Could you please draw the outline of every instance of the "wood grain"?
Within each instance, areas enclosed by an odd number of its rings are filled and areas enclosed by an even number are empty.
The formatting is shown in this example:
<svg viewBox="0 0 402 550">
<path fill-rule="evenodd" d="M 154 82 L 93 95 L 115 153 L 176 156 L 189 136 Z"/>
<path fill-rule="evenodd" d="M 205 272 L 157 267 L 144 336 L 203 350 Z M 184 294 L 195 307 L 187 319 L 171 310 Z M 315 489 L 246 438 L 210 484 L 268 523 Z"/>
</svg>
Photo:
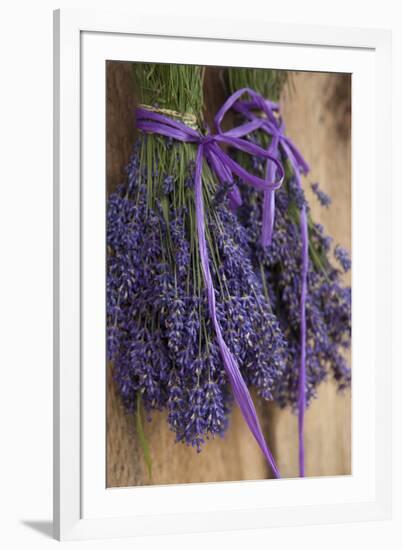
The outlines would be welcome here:
<svg viewBox="0 0 402 550">
<path fill-rule="evenodd" d="M 153 476 L 149 479 L 138 443 L 134 418 L 125 414 L 115 390 L 112 378 L 112 365 L 107 365 L 107 487 L 142 485 L 224 481 L 268 478 L 270 474 L 259 449 L 249 432 L 237 407 L 233 411 L 229 429 L 224 439 L 209 441 L 201 453 L 174 441 L 174 434 L 168 430 L 165 413 L 154 413 L 152 421 L 144 424 L 153 459 Z M 345 247 L 350 248 L 350 110 L 350 81 L 347 76 L 310 73 L 300 73 L 293 76 L 295 90 L 284 94 L 282 101 L 288 131 L 313 167 L 312 178 L 319 179 L 322 188 L 332 194 L 334 205 L 330 212 L 319 210 L 312 199 L 314 218 L 324 221 L 327 229 Z M 331 382 L 323 385 L 318 398 L 306 416 L 307 475 L 332 475 L 350 472 L 350 392 L 340 396 Z M 134 118 L 135 94 L 130 63 L 107 62 L 107 185 L 109 193 L 123 179 L 125 166 L 129 157 L 134 139 Z M 284 476 L 297 476 L 297 459 L 296 418 L 289 412 L 255 399 L 257 410 L 267 437 Z M 205 89 L 207 98 L 207 117 L 211 122 L 211 115 L 220 104 L 223 97 L 218 70 L 208 70 Z"/>
</svg>

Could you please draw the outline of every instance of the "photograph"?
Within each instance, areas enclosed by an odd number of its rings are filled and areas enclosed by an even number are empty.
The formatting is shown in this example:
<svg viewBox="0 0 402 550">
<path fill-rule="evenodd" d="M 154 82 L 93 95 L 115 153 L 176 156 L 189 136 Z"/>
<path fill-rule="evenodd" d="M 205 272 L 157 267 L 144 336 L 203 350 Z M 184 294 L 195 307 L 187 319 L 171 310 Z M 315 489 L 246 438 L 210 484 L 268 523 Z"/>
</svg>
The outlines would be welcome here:
<svg viewBox="0 0 402 550">
<path fill-rule="evenodd" d="M 106 404 L 106 482 L 107 488 L 328 476 L 352 475 L 351 437 L 352 257 L 351 146 L 352 94 L 350 73 L 323 72 L 106 60 L 106 82 L 106 266 L 106 340 L 105 348 Z"/>
<path fill-rule="evenodd" d="M 379 5 L 339 0 L 332 10 L 319 0 L 290 1 L 283 7 L 251 0 L 241 8 L 228 0 L 133 2 L 20 2 L 3 10 L 1 113 L 3 168 L 3 331 L 2 453 L 1 548 L 42 550 L 74 540 L 74 550 L 204 550 L 277 548 L 281 550 L 402 549 L 402 402 L 397 393 L 402 384 L 400 333 L 402 324 L 402 231 L 400 169 L 402 102 L 392 100 L 402 96 L 402 24 L 388 0 Z"/>
</svg>

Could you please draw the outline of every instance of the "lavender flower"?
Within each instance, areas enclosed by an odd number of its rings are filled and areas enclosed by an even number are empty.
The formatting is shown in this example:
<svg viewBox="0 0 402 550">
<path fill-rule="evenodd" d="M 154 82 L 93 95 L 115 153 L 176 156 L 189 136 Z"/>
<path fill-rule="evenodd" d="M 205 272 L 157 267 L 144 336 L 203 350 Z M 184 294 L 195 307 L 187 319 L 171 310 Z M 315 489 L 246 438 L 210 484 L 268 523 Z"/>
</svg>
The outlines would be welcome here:
<svg viewBox="0 0 402 550">
<path fill-rule="evenodd" d="M 219 229 L 213 222 L 210 227 L 215 231 L 220 261 L 220 279 L 224 281 L 228 291 L 228 297 L 218 302 L 218 314 L 219 320 L 230 348 L 237 358 L 243 375 L 248 384 L 256 387 L 260 395 L 266 399 L 272 399 L 272 392 L 275 385 L 281 377 L 285 360 L 284 349 L 286 344 L 278 322 L 273 313 L 268 298 L 264 296 L 262 284 L 254 271 L 248 255 L 247 235 L 244 229 L 239 225 L 235 216 L 226 210 L 219 217 L 225 222 Z"/>
<path fill-rule="evenodd" d="M 346 249 L 338 245 L 335 247 L 334 254 L 335 256 L 345 272 L 349 271 L 351 267 L 351 262 L 349 254 Z"/>
<path fill-rule="evenodd" d="M 108 360 L 112 360 L 115 357 L 119 350 L 120 344 L 120 332 L 118 326 L 113 324 L 107 328 L 107 356 Z"/>
<path fill-rule="evenodd" d="M 311 188 L 318 199 L 321 205 L 325 207 L 329 207 L 332 201 L 330 197 L 323 191 L 320 188 L 318 182 L 313 182 L 315 183 L 311 183 Z"/>
<path fill-rule="evenodd" d="M 169 175 L 170 176 L 166 176 L 163 181 L 163 191 L 165 195 L 166 195 L 172 192 L 173 190 L 174 184 L 174 180 L 173 176 Z"/>
<path fill-rule="evenodd" d="M 276 194 L 276 213 L 273 240 L 270 246 L 263 250 L 260 244 L 262 209 L 262 198 L 259 193 L 242 185 L 243 206 L 239 209 L 238 214 L 249 238 L 248 247 L 255 273 L 262 274 L 273 312 L 278 320 L 285 343 L 282 347 L 283 366 L 282 375 L 274 381 L 271 391 L 275 400 L 282 406 L 289 404 L 296 410 L 298 394 L 298 376 L 300 360 L 300 315 L 301 269 L 301 241 L 298 212 L 302 206 L 308 206 L 294 179 L 290 177 Z M 339 280 L 339 273 L 330 263 L 327 256 L 332 239 L 325 234 L 322 226 L 311 222 L 309 231 L 310 255 L 308 278 L 308 293 L 306 306 L 307 336 L 306 362 L 307 386 L 306 396 L 309 403 L 315 396 L 318 385 L 327 377 L 330 369 L 338 383 L 338 387 L 342 389 L 350 383 L 350 371 L 344 359 L 342 350 L 350 346 L 351 328 L 351 294 L 349 288 L 343 288 Z"/>
<path fill-rule="evenodd" d="M 307 211 L 309 210 L 309 206 L 306 200 L 304 192 L 297 182 L 295 177 L 290 177 L 287 183 L 288 187 L 288 191 L 291 201 L 293 201 L 299 211 L 305 206 Z"/>
</svg>

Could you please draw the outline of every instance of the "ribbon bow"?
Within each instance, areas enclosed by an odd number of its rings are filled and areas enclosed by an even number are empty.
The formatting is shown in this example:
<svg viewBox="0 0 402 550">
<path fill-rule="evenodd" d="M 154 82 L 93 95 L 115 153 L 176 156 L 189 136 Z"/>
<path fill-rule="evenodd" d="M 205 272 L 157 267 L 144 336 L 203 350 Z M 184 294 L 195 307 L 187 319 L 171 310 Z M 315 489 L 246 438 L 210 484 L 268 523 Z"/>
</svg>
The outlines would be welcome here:
<svg viewBox="0 0 402 550">
<path fill-rule="evenodd" d="M 300 175 L 308 173 L 309 166 L 295 145 L 289 137 L 285 135 L 285 126 L 281 117 L 279 117 L 279 108 L 278 104 L 259 97 L 257 101 L 238 101 L 233 105 L 233 109 L 240 113 L 251 123 L 257 124 L 259 121 L 258 129 L 263 131 L 273 138 L 267 150 L 275 159 L 280 160 L 281 152 L 288 158 L 293 170 L 298 185 L 301 186 L 301 182 Z M 261 243 L 264 247 L 270 245 L 272 240 L 274 222 L 275 200 L 275 190 L 271 189 L 267 189 L 264 194 L 263 217 Z M 266 164 L 266 178 L 268 182 L 275 177 L 276 165 L 268 160 Z"/>
<path fill-rule="evenodd" d="M 285 135 L 285 125 L 279 114 L 279 105 L 264 99 L 262 104 L 260 97 L 257 101 L 239 101 L 233 105 L 233 109 L 242 114 L 251 124 L 260 121 L 259 129 L 265 132 L 272 137 L 268 150 L 269 154 L 279 161 L 282 153 L 290 162 L 298 187 L 301 188 L 301 174 L 309 173 L 309 166 L 290 138 Z M 305 470 L 304 459 L 304 416 L 306 405 L 306 308 L 308 261 L 308 229 L 306 208 L 303 204 L 300 215 L 300 224 L 302 248 L 302 263 L 300 309 L 300 340 L 301 350 L 298 389 L 298 427 L 299 449 L 299 466 L 300 476 L 304 477 Z M 273 232 L 275 205 L 275 190 L 267 189 L 264 193 L 261 244 L 265 246 L 271 245 Z M 266 178 L 269 182 L 275 175 L 276 165 L 268 159 L 266 165 Z"/>
<path fill-rule="evenodd" d="M 228 98 L 215 117 L 216 134 L 203 134 L 179 121 L 170 118 L 160 113 L 142 108 L 137 108 L 137 128 L 145 132 L 160 134 L 184 142 L 194 143 L 198 146 L 196 158 L 194 187 L 197 231 L 202 270 L 208 298 L 209 311 L 216 336 L 221 357 L 232 388 L 235 399 L 249 428 L 261 449 L 275 477 L 279 478 L 280 474 L 270 450 L 265 440 L 250 393 L 242 376 L 237 362 L 224 340 L 216 312 L 215 291 L 210 270 L 205 233 L 205 220 L 202 187 L 202 167 L 204 157 L 221 182 L 233 184 L 235 175 L 256 189 L 266 192 L 278 189 L 282 183 L 284 176 L 284 170 L 279 160 L 259 146 L 241 138 L 262 126 L 259 120 L 254 120 L 225 132 L 221 128 L 223 117 L 243 94 L 247 93 L 257 102 L 264 99 L 253 91 L 245 88 L 238 91 Z M 263 157 L 274 164 L 277 177 L 274 181 L 260 178 L 248 172 L 221 149 L 220 144 L 225 144 L 249 154 Z M 240 197 L 238 190 L 233 188 L 231 199 L 233 204 L 239 203 Z"/>
</svg>

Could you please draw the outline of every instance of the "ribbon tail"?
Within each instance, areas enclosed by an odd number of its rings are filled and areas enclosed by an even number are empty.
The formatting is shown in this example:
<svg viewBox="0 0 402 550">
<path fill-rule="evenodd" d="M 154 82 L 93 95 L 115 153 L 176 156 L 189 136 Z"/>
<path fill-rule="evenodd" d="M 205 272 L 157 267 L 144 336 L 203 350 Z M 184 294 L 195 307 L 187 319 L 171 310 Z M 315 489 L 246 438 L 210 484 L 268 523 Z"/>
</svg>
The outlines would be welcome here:
<svg viewBox="0 0 402 550">
<path fill-rule="evenodd" d="M 265 440 L 252 398 L 241 374 L 237 362 L 224 341 L 219 323 L 214 314 L 213 321 L 220 351 L 225 367 L 232 389 L 234 397 L 250 430 L 263 453 L 270 467 L 272 472 L 276 478 L 280 478 L 280 473 L 273 456 Z"/>
<path fill-rule="evenodd" d="M 305 174 L 309 173 L 310 168 L 298 149 L 288 137 L 284 136 L 282 140 L 281 139 L 281 144 L 286 155 L 289 159 L 294 169 Z"/>
<path fill-rule="evenodd" d="M 272 241 L 274 224 L 275 210 L 275 190 L 269 189 L 264 192 L 263 205 L 263 214 L 261 236 L 261 245 L 265 247 L 269 246 Z M 270 183 L 274 180 L 276 173 L 276 165 L 268 159 L 266 162 L 266 181 Z M 277 136 L 273 136 L 272 141 L 268 150 L 270 154 L 278 155 L 278 140 Z"/>
<path fill-rule="evenodd" d="M 237 185 L 234 185 L 233 189 L 232 190 L 229 194 L 229 208 L 233 211 L 235 210 L 242 205 L 242 199 L 240 191 Z"/>
<path fill-rule="evenodd" d="M 275 191 L 270 190 L 264 192 L 263 203 L 263 216 L 262 221 L 261 240 L 261 244 L 264 248 L 270 245 L 272 241 L 274 223 L 275 203 Z"/>
<path fill-rule="evenodd" d="M 236 401 L 250 430 L 255 438 L 263 453 L 275 477 L 279 478 L 280 474 L 272 454 L 265 441 L 255 408 L 248 389 L 243 379 L 238 365 L 235 358 L 228 348 L 223 338 L 222 331 L 216 313 L 215 291 L 210 270 L 205 233 L 205 216 L 203 199 L 202 194 L 202 167 L 204 151 L 202 143 L 198 148 L 196 160 L 195 175 L 195 203 L 197 232 L 199 244 L 199 248 L 202 270 L 208 298 L 209 311 L 216 335 L 220 354 Z"/>
<path fill-rule="evenodd" d="M 306 340 L 307 336 L 306 321 L 306 308 L 307 286 L 308 264 L 308 227 L 306 207 L 304 204 L 300 214 L 300 224 L 302 251 L 301 291 L 300 304 L 300 350 L 301 348 L 298 387 L 298 427 L 299 449 L 299 469 L 300 477 L 305 477 L 305 460 L 304 437 L 304 420 L 306 405 Z M 300 175 L 298 169 L 294 167 L 297 183 L 301 187 Z"/>
</svg>

